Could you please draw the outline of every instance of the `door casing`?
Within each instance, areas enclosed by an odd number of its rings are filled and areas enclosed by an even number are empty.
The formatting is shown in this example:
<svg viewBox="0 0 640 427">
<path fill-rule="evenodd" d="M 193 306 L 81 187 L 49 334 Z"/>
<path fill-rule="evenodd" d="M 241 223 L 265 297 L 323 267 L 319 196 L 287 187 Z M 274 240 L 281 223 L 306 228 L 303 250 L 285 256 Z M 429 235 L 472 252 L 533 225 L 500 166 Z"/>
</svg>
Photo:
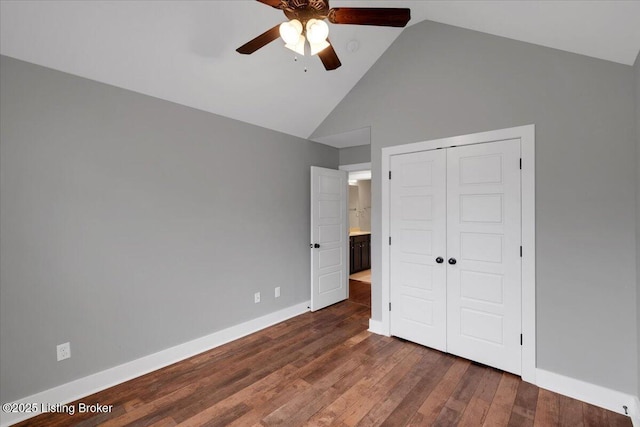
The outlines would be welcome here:
<svg viewBox="0 0 640 427">
<path fill-rule="evenodd" d="M 381 235 L 376 239 L 382 249 L 381 270 L 381 321 L 370 319 L 370 331 L 390 336 L 390 315 L 389 311 L 390 293 L 390 251 L 388 242 L 390 235 L 390 218 L 389 214 L 390 198 L 390 185 L 389 181 L 390 163 L 392 155 L 450 147 L 500 141 L 520 138 L 522 164 L 521 185 L 522 245 L 523 249 L 522 264 L 522 331 L 523 335 L 522 350 L 522 380 L 536 384 L 536 321 L 535 236 L 535 124 L 523 126 L 413 143 L 383 148 L 381 169 L 382 185 L 381 215 L 382 229 Z"/>
</svg>

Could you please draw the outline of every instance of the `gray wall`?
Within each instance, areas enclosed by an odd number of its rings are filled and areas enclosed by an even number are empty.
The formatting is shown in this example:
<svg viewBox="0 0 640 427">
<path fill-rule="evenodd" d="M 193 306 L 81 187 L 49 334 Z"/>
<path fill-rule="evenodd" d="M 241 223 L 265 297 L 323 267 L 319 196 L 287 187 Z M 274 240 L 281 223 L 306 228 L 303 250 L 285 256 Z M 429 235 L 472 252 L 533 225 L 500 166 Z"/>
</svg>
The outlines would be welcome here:
<svg viewBox="0 0 640 427">
<path fill-rule="evenodd" d="M 636 188 L 634 75 L 631 67 L 427 21 L 407 28 L 313 134 L 313 138 L 371 125 L 373 181 L 373 319 L 381 319 L 380 266 L 381 259 L 380 172 L 382 147 L 529 124 L 536 124 L 537 367 L 635 395 L 638 380 L 636 311 L 635 198 Z"/>
<path fill-rule="evenodd" d="M 350 232 L 352 228 L 353 229 L 359 229 L 360 226 L 359 221 L 358 213 L 359 203 L 359 196 L 358 194 L 359 190 L 357 185 L 349 185 L 348 189 L 349 191 L 348 198 L 349 220 L 349 224 Z"/>
<path fill-rule="evenodd" d="M 354 229 L 360 231 L 371 231 L 371 180 L 358 180 L 356 185 L 349 185 L 349 225 L 350 229 Z"/>
<path fill-rule="evenodd" d="M 359 226 L 362 231 L 371 231 L 371 180 L 360 180 L 357 182 L 358 192 L 358 200 L 360 212 L 359 219 Z"/>
<path fill-rule="evenodd" d="M 638 385 L 637 396 L 640 396 L 640 52 L 634 66 L 635 73 L 636 95 L 636 136 L 637 140 L 636 153 L 637 157 L 636 176 L 636 200 L 637 204 L 636 211 L 636 253 L 637 259 L 636 263 L 637 287 L 636 293 L 637 303 L 637 309 L 636 313 L 637 317 L 638 347 Z"/>
<path fill-rule="evenodd" d="M 0 195 L 0 301 L 1 402 L 11 401 L 211 333 L 309 299 L 309 166 L 338 167 L 337 149 L 4 57 L 0 61 Z M 72 359 L 55 362 L 55 345 L 71 341 Z M 253 293 L 262 291 L 262 303 L 253 304 Z M 277 301 L 273 298 L 275 286 L 280 286 L 283 294 Z"/>
<path fill-rule="evenodd" d="M 371 146 L 367 144 L 358 146 L 343 148 L 339 149 L 339 164 L 342 165 L 356 164 L 365 163 L 369 163 L 371 160 Z"/>
</svg>

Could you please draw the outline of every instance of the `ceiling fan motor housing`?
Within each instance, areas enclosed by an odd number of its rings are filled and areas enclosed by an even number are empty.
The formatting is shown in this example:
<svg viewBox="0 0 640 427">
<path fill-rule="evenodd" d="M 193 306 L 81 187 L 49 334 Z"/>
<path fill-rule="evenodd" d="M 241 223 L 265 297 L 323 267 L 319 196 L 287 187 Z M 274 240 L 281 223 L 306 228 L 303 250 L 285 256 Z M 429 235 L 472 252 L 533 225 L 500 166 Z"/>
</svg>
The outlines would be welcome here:
<svg viewBox="0 0 640 427">
<path fill-rule="evenodd" d="M 304 27 L 307 21 L 311 19 L 317 19 L 322 20 L 327 18 L 329 11 L 328 2 L 321 0 L 291 0 L 289 1 L 283 0 L 286 5 L 283 9 L 284 14 L 291 20 L 293 19 L 297 19 L 302 22 Z"/>
</svg>

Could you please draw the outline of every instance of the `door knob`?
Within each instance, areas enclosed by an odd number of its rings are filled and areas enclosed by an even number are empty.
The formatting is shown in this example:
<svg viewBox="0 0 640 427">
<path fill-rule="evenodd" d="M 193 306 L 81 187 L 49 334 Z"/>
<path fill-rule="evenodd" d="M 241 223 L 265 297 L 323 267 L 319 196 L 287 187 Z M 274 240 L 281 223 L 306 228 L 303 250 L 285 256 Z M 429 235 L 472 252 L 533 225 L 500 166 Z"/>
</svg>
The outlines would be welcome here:
<svg viewBox="0 0 640 427">
<path fill-rule="evenodd" d="M 448 261 L 449 264 L 453 265 L 457 263 L 456 259 L 454 258 L 450 258 Z"/>
<path fill-rule="evenodd" d="M 320 244 L 316 243 L 314 245 L 315 248 L 320 248 Z"/>
<path fill-rule="evenodd" d="M 441 257 L 437 257 L 436 259 L 436 263 L 440 264 L 444 262 L 444 259 Z"/>
</svg>

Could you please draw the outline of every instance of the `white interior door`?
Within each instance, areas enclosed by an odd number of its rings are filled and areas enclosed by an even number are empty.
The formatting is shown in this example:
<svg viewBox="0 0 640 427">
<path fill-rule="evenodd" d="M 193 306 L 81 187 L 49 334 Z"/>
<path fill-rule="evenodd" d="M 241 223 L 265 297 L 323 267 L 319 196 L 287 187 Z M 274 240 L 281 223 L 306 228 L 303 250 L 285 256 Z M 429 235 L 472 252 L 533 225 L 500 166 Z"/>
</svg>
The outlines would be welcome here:
<svg viewBox="0 0 640 427">
<path fill-rule="evenodd" d="M 392 174 L 390 208 L 392 245 L 390 249 L 391 293 L 391 334 L 440 350 L 446 351 L 446 265 L 442 262 L 446 254 L 446 176 L 445 169 L 446 161 L 445 150 L 434 150 L 392 156 L 391 161 Z"/>
<path fill-rule="evenodd" d="M 521 238 L 520 147 L 519 139 L 451 148 L 447 150 L 447 208 L 448 216 L 447 239 L 447 351 L 454 354 L 517 374 L 521 373 L 521 257 L 520 252 Z"/>
<path fill-rule="evenodd" d="M 348 229 L 347 206 L 347 172 L 311 166 L 311 308 L 312 312 L 346 299 L 348 295 Z"/>
</svg>

